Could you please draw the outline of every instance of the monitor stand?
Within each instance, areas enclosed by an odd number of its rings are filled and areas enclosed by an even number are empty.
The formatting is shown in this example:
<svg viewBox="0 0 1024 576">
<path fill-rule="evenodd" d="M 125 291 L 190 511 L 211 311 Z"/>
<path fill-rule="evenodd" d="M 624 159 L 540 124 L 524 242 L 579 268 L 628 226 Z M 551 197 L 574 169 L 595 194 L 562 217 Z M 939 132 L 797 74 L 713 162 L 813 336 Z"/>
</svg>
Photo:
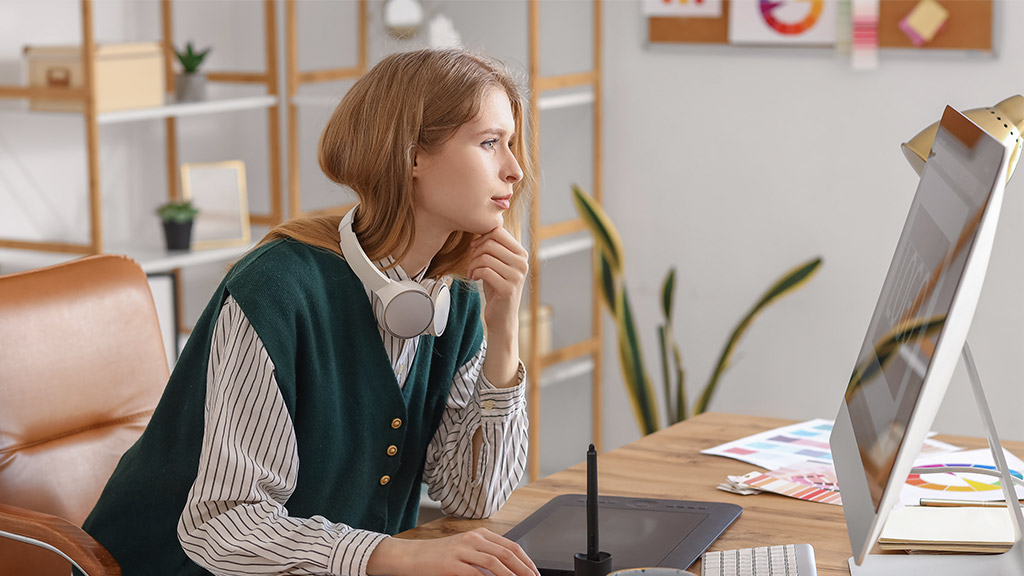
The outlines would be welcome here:
<svg viewBox="0 0 1024 576">
<path fill-rule="evenodd" d="M 1022 541 L 1022 528 L 1024 524 L 1024 516 L 1014 488 L 1013 478 L 1009 471 L 990 410 L 983 391 L 969 347 L 965 341 L 962 351 L 962 356 L 967 370 L 981 418 L 998 472 L 992 472 L 1000 477 L 1005 501 L 1010 504 L 1009 509 L 1015 535 L 1014 543 L 1008 551 L 998 554 L 969 555 L 931 554 L 867 554 L 860 565 L 855 564 L 854 559 L 850 558 L 849 565 L 852 576 L 906 576 L 921 575 L 936 576 L 972 574 L 983 574 L 987 576 L 1019 576 L 1024 574 L 1024 545 Z M 943 469 L 932 467 L 926 471 L 935 472 Z"/>
</svg>

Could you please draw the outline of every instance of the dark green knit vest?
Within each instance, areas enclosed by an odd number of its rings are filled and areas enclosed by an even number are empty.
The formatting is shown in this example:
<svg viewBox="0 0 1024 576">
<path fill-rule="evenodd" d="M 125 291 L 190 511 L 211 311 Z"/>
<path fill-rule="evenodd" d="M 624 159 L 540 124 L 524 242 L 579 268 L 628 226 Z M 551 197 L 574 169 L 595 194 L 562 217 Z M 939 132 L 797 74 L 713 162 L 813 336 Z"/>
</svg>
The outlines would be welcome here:
<svg viewBox="0 0 1024 576">
<path fill-rule="evenodd" d="M 295 428 L 299 457 L 297 488 L 285 505 L 293 517 L 318 515 L 359 528 L 392 534 L 415 526 L 426 447 L 438 427 L 455 372 L 478 352 L 482 339 L 479 295 L 459 282 L 453 287 L 451 310 L 445 335 L 438 338 L 422 335 L 414 362 L 403 388 L 399 389 L 364 288 L 345 261 L 334 254 L 291 240 L 278 240 L 255 250 L 235 265 L 218 288 L 193 331 L 151 421 L 141 438 L 123 457 L 83 527 L 112 553 L 125 575 L 208 574 L 184 555 L 177 538 L 176 526 L 197 471 L 202 439 L 207 370 L 212 333 L 222 304 L 228 294 L 233 296 L 258 334 L 274 364 L 277 382 Z M 396 456 L 386 454 L 390 444 L 399 448 Z"/>
</svg>

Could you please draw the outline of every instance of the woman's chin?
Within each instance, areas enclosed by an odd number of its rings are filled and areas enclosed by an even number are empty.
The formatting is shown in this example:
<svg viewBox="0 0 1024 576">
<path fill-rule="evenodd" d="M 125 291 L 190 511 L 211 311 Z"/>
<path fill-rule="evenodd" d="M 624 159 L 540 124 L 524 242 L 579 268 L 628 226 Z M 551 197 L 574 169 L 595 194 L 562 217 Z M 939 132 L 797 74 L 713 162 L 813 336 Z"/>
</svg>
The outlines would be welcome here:
<svg viewBox="0 0 1024 576">
<path fill-rule="evenodd" d="M 495 217 L 477 222 L 472 223 L 472 225 L 465 228 L 466 231 L 474 234 L 481 235 L 485 234 L 495 229 L 495 228 L 503 226 L 504 222 L 503 213 L 498 213 Z"/>
</svg>

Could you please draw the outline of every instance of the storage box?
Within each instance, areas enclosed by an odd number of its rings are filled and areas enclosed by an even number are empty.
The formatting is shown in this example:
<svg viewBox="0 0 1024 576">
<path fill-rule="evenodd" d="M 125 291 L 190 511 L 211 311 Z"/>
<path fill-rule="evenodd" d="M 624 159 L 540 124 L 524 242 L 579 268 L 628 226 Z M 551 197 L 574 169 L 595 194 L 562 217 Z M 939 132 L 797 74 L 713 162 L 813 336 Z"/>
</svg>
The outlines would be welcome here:
<svg viewBox="0 0 1024 576">
<path fill-rule="evenodd" d="M 160 106 L 164 104 L 165 83 L 164 78 L 164 53 L 159 43 L 143 43 L 96 45 L 94 83 L 98 113 L 124 109 Z M 24 50 L 28 66 L 30 87 L 67 88 L 82 87 L 84 78 L 80 45 L 66 46 L 26 46 Z M 84 112 L 84 102 L 80 100 L 49 100 L 30 97 L 30 110 L 47 111 Z"/>
</svg>

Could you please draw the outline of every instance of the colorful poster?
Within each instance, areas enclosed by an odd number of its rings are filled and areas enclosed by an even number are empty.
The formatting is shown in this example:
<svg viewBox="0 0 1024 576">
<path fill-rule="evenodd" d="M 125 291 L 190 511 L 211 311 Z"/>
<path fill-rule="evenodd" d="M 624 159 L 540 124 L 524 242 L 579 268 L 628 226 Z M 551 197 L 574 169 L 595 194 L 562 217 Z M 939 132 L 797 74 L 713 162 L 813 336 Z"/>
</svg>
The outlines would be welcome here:
<svg viewBox="0 0 1024 576">
<path fill-rule="evenodd" d="M 691 17 L 718 18 L 722 16 L 722 0 L 644 0 L 643 6 L 644 16 L 676 17 Z"/>
<path fill-rule="evenodd" d="M 751 43 L 760 44 L 803 45 L 834 45 L 836 38 L 837 0 L 732 0 L 730 4 L 729 21 L 729 41 L 738 44 Z"/>
</svg>

